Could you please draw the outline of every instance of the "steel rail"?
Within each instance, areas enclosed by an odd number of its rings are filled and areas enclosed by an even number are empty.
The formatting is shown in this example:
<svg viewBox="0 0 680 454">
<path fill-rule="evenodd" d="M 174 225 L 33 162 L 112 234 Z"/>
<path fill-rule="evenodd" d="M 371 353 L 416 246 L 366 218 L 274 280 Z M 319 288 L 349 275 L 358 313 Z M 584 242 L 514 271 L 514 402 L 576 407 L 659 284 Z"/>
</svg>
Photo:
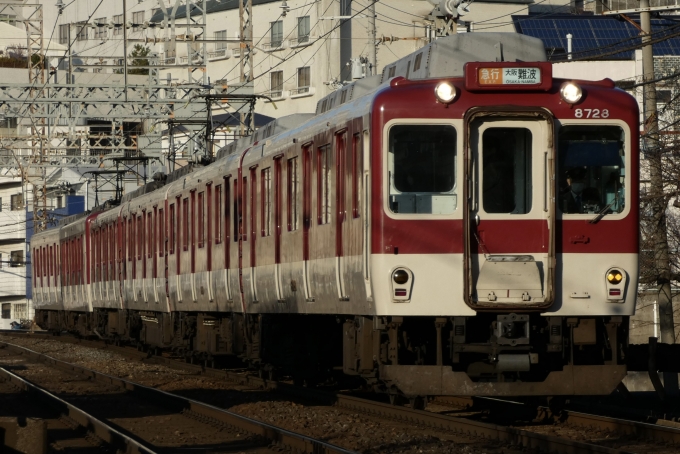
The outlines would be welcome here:
<svg viewBox="0 0 680 454">
<path fill-rule="evenodd" d="M 214 406 L 177 395 L 98 372 L 87 368 L 56 359 L 47 355 L 13 344 L 5 342 L 0 342 L 0 348 L 4 348 L 43 363 L 51 365 L 66 372 L 79 374 L 90 378 L 128 390 L 164 406 L 170 406 L 203 421 L 219 424 L 227 427 L 244 431 L 271 441 L 275 445 L 294 452 L 314 454 L 351 454 L 355 452 L 310 437 L 293 432 L 231 412 Z"/>
<path fill-rule="evenodd" d="M 91 432 L 104 442 L 119 451 L 131 454 L 157 454 L 154 449 L 141 440 L 136 440 L 120 432 L 109 425 L 86 412 L 67 402 L 46 390 L 0 366 L 0 379 L 4 379 L 30 395 L 34 396 L 49 406 L 56 409 L 63 415 L 74 421 L 81 427 Z"/>
<path fill-rule="evenodd" d="M 300 387 L 248 374 L 209 368 L 201 365 L 185 363 L 168 357 L 154 356 L 128 348 L 68 337 L 60 337 L 60 341 L 121 353 L 151 363 L 231 381 L 241 385 L 273 389 L 288 395 L 304 399 L 309 399 L 344 408 L 411 424 L 416 424 L 459 434 L 488 438 L 553 453 L 621 453 L 625 451 L 552 436 L 548 436 L 525 430 L 487 423 L 382 403 L 347 395 Z M 562 411 L 560 422 L 577 427 L 605 430 L 627 436 L 634 436 L 654 442 L 680 445 L 680 429 L 656 424 L 645 423 L 572 411 Z M 473 398 L 445 396 L 436 400 L 462 407 L 473 405 Z M 492 399 L 509 408 L 513 406 L 518 409 L 520 404 Z"/>
</svg>

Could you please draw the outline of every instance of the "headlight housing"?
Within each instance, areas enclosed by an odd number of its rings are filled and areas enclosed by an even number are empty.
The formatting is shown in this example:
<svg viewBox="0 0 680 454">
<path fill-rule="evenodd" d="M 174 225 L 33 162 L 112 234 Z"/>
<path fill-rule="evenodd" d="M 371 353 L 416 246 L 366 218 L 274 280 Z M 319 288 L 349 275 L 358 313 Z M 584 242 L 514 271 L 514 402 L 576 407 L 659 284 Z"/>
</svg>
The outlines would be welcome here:
<svg viewBox="0 0 680 454">
<path fill-rule="evenodd" d="M 445 104 L 449 104 L 454 101 L 457 95 L 457 90 L 455 86 L 448 82 L 444 81 L 439 83 L 435 88 L 435 95 L 438 102 Z"/>
<path fill-rule="evenodd" d="M 583 94 L 582 90 L 580 86 L 574 82 L 567 82 L 562 85 L 560 91 L 560 95 L 564 101 L 570 104 L 575 104 L 581 101 Z"/>
</svg>

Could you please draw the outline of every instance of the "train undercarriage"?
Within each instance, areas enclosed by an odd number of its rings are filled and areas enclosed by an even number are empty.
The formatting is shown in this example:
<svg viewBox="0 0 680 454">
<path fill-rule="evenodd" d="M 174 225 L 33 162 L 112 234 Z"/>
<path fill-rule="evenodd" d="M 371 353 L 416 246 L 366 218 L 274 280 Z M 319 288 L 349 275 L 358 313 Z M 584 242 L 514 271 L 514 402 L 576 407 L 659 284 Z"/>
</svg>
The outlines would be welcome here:
<svg viewBox="0 0 680 454">
<path fill-rule="evenodd" d="M 161 349 L 196 362 L 213 362 L 218 358 L 237 357 L 267 376 L 288 376 L 300 381 L 315 383 L 329 379 L 335 371 L 342 370 L 345 375 L 363 379 L 372 390 L 409 398 L 431 395 L 536 395 L 609 394 L 626 375 L 628 317 L 543 317 L 537 314 L 501 314 L 481 313 L 474 317 L 382 317 L 362 316 L 196 313 L 168 313 L 97 309 L 92 313 L 44 310 L 36 310 L 36 321 L 41 328 L 55 332 L 67 331 L 85 337 L 97 337 L 111 342 L 132 344 L 145 349 Z"/>
</svg>

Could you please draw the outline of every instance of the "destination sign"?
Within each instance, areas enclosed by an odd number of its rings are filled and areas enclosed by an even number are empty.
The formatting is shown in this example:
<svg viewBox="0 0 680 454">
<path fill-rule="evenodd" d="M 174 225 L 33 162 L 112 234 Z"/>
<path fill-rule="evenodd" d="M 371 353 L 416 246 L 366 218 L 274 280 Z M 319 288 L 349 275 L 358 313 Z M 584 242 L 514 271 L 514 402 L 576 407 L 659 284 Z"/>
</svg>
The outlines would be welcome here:
<svg viewBox="0 0 680 454">
<path fill-rule="evenodd" d="M 530 85 L 541 84 L 541 69 L 537 67 L 496 67 L 492 68 L 486 67 L 480 67 L 478 70 L 478 81 L 479 85 Z"/>
</svg>

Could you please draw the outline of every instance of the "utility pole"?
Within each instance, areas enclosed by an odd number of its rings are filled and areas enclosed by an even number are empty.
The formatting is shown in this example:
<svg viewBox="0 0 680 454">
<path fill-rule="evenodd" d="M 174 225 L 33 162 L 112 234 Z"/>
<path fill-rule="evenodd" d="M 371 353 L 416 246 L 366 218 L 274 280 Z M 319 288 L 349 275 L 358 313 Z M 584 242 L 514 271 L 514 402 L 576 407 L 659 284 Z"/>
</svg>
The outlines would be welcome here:
<svg viewBox="0 0 680 454">
<path fill-rule="evenodd" d="M 376 10 L 375 5 L 378 0 L 375 0 L 371 3 L 369 11 L 370 13 L 369 24 L 369 39 L 371 40 L 369 48 L 370 50 L 370 62 L 372 66 L 372 70 L 371 75 L 377 74 L 377 47 L 376 24 Z"/>
<path fill-rule="evenodd" d="M 127 13 L 126 0 L 123 0 L 123 24 L 122 28 L 123 34 L 123 65 L 124 83 L 125 89 L 124 94 L 126 103 L 128 100 L 128 94 L 127 90 L 128 84 L 128 72 L 127 49 L 128 45 L 127 40 Z M 188 11 L 188 4 L 187 9 Z M 71 83 L 71 81 L 68 82 Z"/>
<path fill-rule="evenodd" d="M 652 237 L 654 245 L 654 259 L 657 277 L 657 298 L 661 338 L 661 342 L 669 344 L 675 344 L 675 338 L 673 308 L 671 290 L 671 275 L 667 229 L 667 201 L 663 186 L 662 152 L 659 136 L 654 68 L 651 32 L 650 0 L 640 0 L 640 17 L 642 32 L 642 50 L 644 93 L 644 147 L 650 168 L 650 188 L 653 232 Z M 673 395 L 677 393 L 678 387 L 678 374 L 664 373 L 664 384 L 667 393 Z"/>
</svg>

